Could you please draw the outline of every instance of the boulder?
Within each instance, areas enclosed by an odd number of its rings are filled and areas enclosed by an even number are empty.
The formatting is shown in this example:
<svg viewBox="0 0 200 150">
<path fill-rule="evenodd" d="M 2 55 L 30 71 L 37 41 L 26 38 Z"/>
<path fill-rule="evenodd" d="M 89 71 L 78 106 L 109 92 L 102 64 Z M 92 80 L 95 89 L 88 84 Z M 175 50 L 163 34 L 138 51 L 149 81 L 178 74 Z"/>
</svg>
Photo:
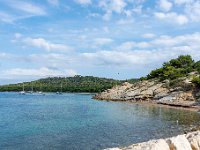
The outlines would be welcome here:
<svg viewBox="0 0 200 150">
<path fill-rule="evenodd" d="M 135 144 L 126 148 L 122 149 L 125 150 L 161 150 L 162 147 L 162 150 L 170 150 L 168 145 L 165 140 L 161 139 L 159 140 L 153 140 L 151 141 L 138 144 Z"/>
<path fill-rule="evenodd" d="M 193 150 L 200 150 L 200 131 L 195 132 L 189 133 L 186 135 L 186 137 L 188 140 Z"/>
<path fill-rule="evenodd" d="M 170 150 L 192 150 L 192 149 L 189 142 L 186 137 L 185 135 L 179 135 L 175 137 L 173 137 L 167 140 L 167 142 L 170 148 Z"/>
</svg>

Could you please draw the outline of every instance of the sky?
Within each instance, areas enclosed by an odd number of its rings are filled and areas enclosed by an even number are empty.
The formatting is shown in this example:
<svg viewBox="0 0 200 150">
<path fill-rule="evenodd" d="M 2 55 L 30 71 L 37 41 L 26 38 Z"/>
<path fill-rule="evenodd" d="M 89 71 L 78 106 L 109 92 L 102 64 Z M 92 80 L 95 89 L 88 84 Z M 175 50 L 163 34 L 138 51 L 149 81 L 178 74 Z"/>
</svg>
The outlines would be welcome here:
<svg viewBox="0 0 200 150">
<path fill-rule="evenodd" d="M 35 80 L 40 78 L 56 76 L 69 76 L 80 75 L 84 76 L 88 75 L 118 79 L 138 78 L 147 75 L 151 70 L 159 67 L 165 62 L 180 55 L 190 54 L 194 60 L 200 60 L 200 0 L 0 0 L 0 84 L 7 84 Z"/>
</svg>

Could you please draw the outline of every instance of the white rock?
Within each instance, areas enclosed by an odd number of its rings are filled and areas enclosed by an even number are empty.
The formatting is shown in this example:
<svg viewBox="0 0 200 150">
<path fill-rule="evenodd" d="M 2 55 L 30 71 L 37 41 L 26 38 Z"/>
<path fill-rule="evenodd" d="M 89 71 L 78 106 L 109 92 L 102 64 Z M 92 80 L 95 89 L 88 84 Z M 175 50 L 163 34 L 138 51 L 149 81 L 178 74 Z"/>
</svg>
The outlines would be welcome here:
<svg viewBox="0 0 200 150">
<path fill-rule="evenodd" d="M 122 150 L 119 148 L 109 148 L 107 149 L 103 149 L 106 150 Z"/>
<path fill-rule="evenodd" d="M 162 150 L 170 150 L 168 145 L 165 140 L 161 139 L 159 140 L 154 140 L 144 143 L 142 143 L 138 145 L 134 145 L 132 146 L 132 150 L 161 150 L 162 147 Z M 129 150 L 128 148 L 127 150 Z"/>
<path fill-rule="evenodd" d="M 168 144 L 169 144 L 170 150 L 192 150 L 192 149 L 189 142 L 186 137 L 185 135 L 179 135 L 175 137 L 173 137 L 167 140 Z"/>
<path fill-rule="evenodd" d="M 186 137 L 188 140 L 193 150 L 200 150 L 200 131 L 195 132 L 189 133 L 186 135 Z"/>
</svg>

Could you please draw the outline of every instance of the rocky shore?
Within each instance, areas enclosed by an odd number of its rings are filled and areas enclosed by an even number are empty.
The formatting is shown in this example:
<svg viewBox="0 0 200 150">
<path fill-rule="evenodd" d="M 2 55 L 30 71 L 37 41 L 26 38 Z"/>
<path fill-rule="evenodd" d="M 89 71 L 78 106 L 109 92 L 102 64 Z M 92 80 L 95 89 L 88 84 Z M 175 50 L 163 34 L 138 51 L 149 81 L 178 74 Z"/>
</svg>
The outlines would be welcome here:
<svg viewBox="0 0 200 150">
<path fill-rule="evenodd" d="M 200 131 L 195 131 L 197 132 L 192 132 L 174 137 L 165 139 L 151 140 L 147 142 L 140 143 L 131 145 L 127 147 L 119 148 L 109 148 L 105 150 L 200 150 Z"/>
<path fill-rule="evenodd" d="M 97 94 L 92 98 L 100 100 L 122 101 L 138 102 L 142 101 L 165 105 L 173 106 L 178 107 L 192 108 L 198 110 L 200 107 L 200 90 L 195 87 L 192 83 L 190 78 L 183 78 L 178 80 L 176 84 L 172 86 L 169 80 L 166 80 L 162 82 L 160 82 L 157 80 L 151 80 L 141 81 L 134 84 L 129 84 L 131 83 L 126 82 L 119 86 L 116 86 L 101 93 Z"/>
</svg>

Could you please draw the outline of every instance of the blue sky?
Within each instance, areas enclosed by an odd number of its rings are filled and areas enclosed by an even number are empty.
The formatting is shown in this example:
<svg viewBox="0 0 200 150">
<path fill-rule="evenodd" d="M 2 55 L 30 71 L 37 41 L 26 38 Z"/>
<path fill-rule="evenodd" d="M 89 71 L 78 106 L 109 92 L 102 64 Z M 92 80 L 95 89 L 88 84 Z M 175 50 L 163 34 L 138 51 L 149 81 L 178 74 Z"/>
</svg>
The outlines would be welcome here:
<svg viewBox="0 0 200 150">
<path fill-rule="evenodd" d="M 200 60 L 200 27 L 200 0 L 66 0 L 0 0 L 0 84 L 14 83 L 17 82 L 34 80 L 40 78 L 52 76 L 72 76 L 77 74 L 84 75 L 89 75 L 119 79 L 123 79 L 134 78 L 144 76 L 151 70 L 161 66 L 163 62 L 176 57 L 182 54 L 191 54 L 195 60 Z"/>
</svg>

